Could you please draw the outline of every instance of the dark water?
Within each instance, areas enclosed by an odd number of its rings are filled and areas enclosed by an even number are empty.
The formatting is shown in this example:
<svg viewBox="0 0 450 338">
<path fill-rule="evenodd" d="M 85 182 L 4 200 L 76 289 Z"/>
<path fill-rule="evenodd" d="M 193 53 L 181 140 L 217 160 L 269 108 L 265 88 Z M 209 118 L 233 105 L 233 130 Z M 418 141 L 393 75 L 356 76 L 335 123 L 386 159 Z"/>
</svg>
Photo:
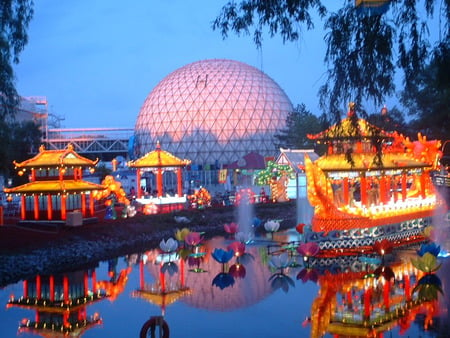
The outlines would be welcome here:
<svg viewBox="0 0 450 338">
<path fill-rule="evenodd" d="M 410 263 L 410 259 L 417 256 L 414 248 L 398 252 L 386 258 L 384 268 L 390 268 L 395 276 L 388 288 L 383 274 L 374 277 L 374 272 L 382 263 L 372 264 L 361 258 L 337 258 L 331 262 L 311 259 L 306 263 L 298 256 L 289 257 L 289 267 L 276 269 L 270 262 L 277 264 L 271 257 L 280 253 L 278 243 L 298 240 L 299 236 L 294 230 L 276 234 L 274 239 L 264 237 L 245 247 L 245 253 L 239 260 L 235 257 L 225 266 L 217 262 L 211 255 L 215 248 L 226 249 L 233 239 L 214 238 L 193 249 L 179 253 L 184 259 L 174 255 L 160 255 L 160 251 L 152 250 L 98 263 L 89 269 L 50 276 L 45 275 L 8 286 L 0 291 L 1 308 L 0 313 L 1 337 L 15 337 L 21 332 L 22 337 L 64 336 L 60 333 L 72 331 L 72 336 L 93 337 L 138 337 L 142 328 L 151 318 L 162 316 L 170 332 L 170 337 L 309 337 L 332 336 L 329 323 L 352 323 L 353 330 L 362 329 L 369 331 L 364 324 L 364 315 L 370 314 L 368 320 L 384 323 L 370 325 L 388 337 L 445 337 L 449 327 L 449 261 L 445 259 L 437 275 L 441 281 L 443 294 L 438 292 L 436 300 L 413 305 L 418 293 L 412 291 L 422 276 Z M 372 291 L 369 303 L 365 294 L 370 287 Z M 28 322 L 38 329 L 24 328 Z M 72 323 L 72 329 L 67 325 L 61 328 L 63 322 Z M 93 322 L 85 327 L 86 320 Z M 76 322 L 81 328 L 75 329 Z M 77 300 L 83 304 L 76 306 Z M 37 292 L 41 295 L 37 301 Z"/>
</svg>

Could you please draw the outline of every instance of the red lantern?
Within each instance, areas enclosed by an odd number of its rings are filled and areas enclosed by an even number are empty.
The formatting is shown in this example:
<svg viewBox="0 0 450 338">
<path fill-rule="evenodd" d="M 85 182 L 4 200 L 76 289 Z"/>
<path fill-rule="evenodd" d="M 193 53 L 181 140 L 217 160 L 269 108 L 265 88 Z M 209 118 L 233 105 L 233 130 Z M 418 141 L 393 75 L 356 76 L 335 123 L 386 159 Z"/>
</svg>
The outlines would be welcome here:
<svg viewBox="0 0 450 338">
<path fill-rule="evenodd" d="M 304 223 L 300 223 L 296 226 L 296 230 L 299 234 L 303 234 L 304 229 L 305 225 Z"/>
</svg>

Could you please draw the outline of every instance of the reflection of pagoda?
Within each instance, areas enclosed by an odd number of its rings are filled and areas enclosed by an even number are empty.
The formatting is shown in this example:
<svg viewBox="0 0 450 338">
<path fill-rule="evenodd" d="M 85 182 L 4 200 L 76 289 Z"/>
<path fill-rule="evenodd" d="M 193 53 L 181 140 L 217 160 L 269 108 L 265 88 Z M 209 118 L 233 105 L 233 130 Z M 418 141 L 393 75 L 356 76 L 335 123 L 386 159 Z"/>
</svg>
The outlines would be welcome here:
<svg viewBox="0 0 450 338">
<path fill-rule="evenodd" d="M 192 307 L 203 309 L 210 311 L 231 311 L 242 308 L 248 307 L 259 302 L 273 293 L 273 289 L 268 281 L 271 274 L 260 253 L 260 248 L 256 246 L 247 246 L 245 252 L 254 257 L 243 264 L 245 266 L 246 274 L 244 279 L 236 278 L 233 286 L 222 289 L 212 284 L 213 279 L 222 271 L 222 265 L 214 260 L 211 256 L 211 252 L 216 248 L 225 248 L 229 243 L 220 238 L 214 238 L 207 241 L 202 248 L 207 253 L 202 257 L 201 266 L 202 272 L 196 274 L 190 266 L 185 274 L 185 285 L 189 285 L 192 294 L 182 298 L 182 302 L 187 304 Z M 155 278 L 159 278 L 160 269 L 159 265 L 151 264 L 149 260 L 146 266 Z M 180 274 L 184 271 L 180 263 Z M 177 277 L 175 275 L 171 278 L 182 278 L 181 275 Z"/>
<path fill-rule="evenodd" d="M 32 279 L 25 280 L 23 283 L 23 295 L 19 298 L 12 297 L 7 304 L 7 308 L 18 307 L 35 310 L 36 311 L 34 320 L 29 319 L 25 319 L 20 323 L 19 332 L 29 332 L 34 334 L 38 334 L 44 337 L 71 336 L 81 336 L 83 332 L 92 327 L 101 324 L 101 320 L 98 314 L 91 316 L 87 316 L 87 306 L 95 302 L 107 298 L 105 294 L 96 289 L 96 275 L 95 270 L 87 270 L 44 276 L 39 275 Z M 88 288 L 91 282 L 92 289 Z"/>
<path fill-rule="evenodd" d="M 74 150 L 71 144 L 64 150 L 46 150 L 42 145 L 38 154 L 34 157 L 20 163 L 14 162 L 20 176 L 29 173 L 30 182 L 13 188 L 5 188 L 4 191 L 8 194 L 17 194 L 21 196 L 21 212 L 20 216 L 21 220 L 66 220 L 68 212 L 80 209 L 82 217 L 94 216 L 94 198 L 86 198 L 92 191 L 103 190 L 103 186 L 82 180 L 82 174 L 84 169 L 89 169 L 93 171 L 97 161 L 92 161 L 77 154 Z"/>
<path fill-rule="evenodd" d="M 311 309 L 311 337 L 321 337 L 327 332 L 332 334 L 336 337 L 382 337 L 384 332 L 398 326 L 401 333 L 407 330 L 418 314 L 425 314 L 425 327 L 430 323 L 433 316 L 437 314 L 438 308 L 438 301 L 420 299 L 412 290 L 423 273 L 417 270 L 409 263 L 400 263 L 390 267 L 384 266 L 368 271 L 350 271 L 334 274 L 327 272 L 319 276 L 318 282 L 320 286 L 319 294 L 313 302 Z"/>
<path fill-rule="evenodd" d="M 139 270 L 140 288 L 133 292 L 133 297 L 138 297 L 146 300 L 160 307 L 163 316 L 165 315 L 165 311 L 168 306 L 174 303 L 183 297 L 192 294 L 192 290 L 186 286 L 185 279 L 185 262 L 181 259 L 177 259 L 173 261 L 162 262 L 156 265 L 159 269 L 157 281 L 153 284 L 147 284 L 145 280 L 145 264 L 142 258 L 139 263 Z M 163 268 L 164 264 L 168 264 L 178 269 L 178 264 L 180 271 L 175 274 L 166 273 Z M 147 264 L 155 264 L 152 262 L 147 262 Z M 166 257 L 170 257 L 169 253 Z"/>
<path fill-rule="evenodd" d="M 395 245 L 402 243 L 423 240 L 421 233 L 426 226 L 430 225 L 432 216 L 443 206 L 443 202 L 435 190 L 429 173 L 436 168 L 440 145 L 440 141 L 428 141 L 419 134 L 419 141 L 412 142 L 394 132 L 386 132 L 357 117 L 351 104 L 348 118 L 320 133 L 307 136 L 319 143 L 327 144 L 328 152 L 315 161 L 305 159 L 309 201 L 315 208 L 312 223 L 312 231 L 305 235 L 306 241 L 317 241 L 322 249 L 351 249 L 355 247 L 364 247 L 368 249 L 378 240 L 388 239 Z"/>
</svg>

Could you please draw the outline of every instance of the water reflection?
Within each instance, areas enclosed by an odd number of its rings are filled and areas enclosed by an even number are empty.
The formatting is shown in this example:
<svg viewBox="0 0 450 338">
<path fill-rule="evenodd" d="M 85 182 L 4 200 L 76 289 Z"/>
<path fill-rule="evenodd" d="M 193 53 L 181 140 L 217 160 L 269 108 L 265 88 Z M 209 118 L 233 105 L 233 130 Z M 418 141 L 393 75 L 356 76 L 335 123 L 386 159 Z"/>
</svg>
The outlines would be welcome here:
<svg viewBox="0 0 450 338">
<path fill-rule="evenodd" d="M 196 337 L 200 332 L 188 332 L 185 328 L 187 321 L 199 320 L 210 331 L 213 325 L 220 327 L 223 333 L 212 336 L 224 337 L 245 329 L 234 325 L 223 326 L 222 317 L 233 314 L 236 321 L 243 318 L 253 334 L 259 326 L 268 325 L 259 336 L 302 336 L 319 337 L 331 335 L 344 336 L 377 337 L 388 331 L 393 336 L 415 334 L 420 330 L 438 331 L 440 319 L 448 319 L 448 301 L 448 261 L 444 260 L 442 271 L 438 268 L 440 263 L 427 255 L 433 248 L 414 248 L 382 256 L 313 258 L 314 248 L 297 249 L 297 239 L 290 231 L 282 234 L 274 234 L 273 238 L 258 238 L 250 245 L 243 246 L 233 239 L 219 238 L 203 241 L 193 238 L 190 246 L 164 246 L 167 250 L 156 249 L 110 260 L 82 270 L 52 275 L 42 274 L 0 291 L 0 295 L 8 295 L 7 304 L 8 314 L 2 312 L 1 323 L 9 332 L 15 332 L 13 317 L 19 324 L 18 333 L 43 336 L 72 335 L 90 337 L 109 336 L 108 332 L 116 332 L 118 336 Z M 124 321 L 131 323 L 133 315 L 137 317 L 133 327 L 128 327 L 126 333 L 120 331 Z M 270 299 L 270 310 L 263 312 L 260 307 Z M 122 323 L 113 319 L 116 311 L 121 311 Z M 276 325 L 277 321 L 296 321 L 295 324 Z M 17 295 L 9 295 L 13 289 Z M 136 301 L 143 301 L 139 307 Z"/>
</svg>

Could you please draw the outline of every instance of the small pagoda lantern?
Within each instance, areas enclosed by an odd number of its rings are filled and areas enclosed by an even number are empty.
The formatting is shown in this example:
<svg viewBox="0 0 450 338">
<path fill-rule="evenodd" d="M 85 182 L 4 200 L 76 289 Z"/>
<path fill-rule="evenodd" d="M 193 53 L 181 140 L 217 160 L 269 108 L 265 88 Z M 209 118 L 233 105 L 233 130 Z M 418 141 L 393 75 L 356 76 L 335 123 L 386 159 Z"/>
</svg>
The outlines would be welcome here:
<svg viewBox="0 0 450 338">
<path fill-rule="evenodd" d="M 91 193 L 95 191 L 103 190 L 103 186 L 82 180 L 83 170 L 93 171 L 99 159 L 93 161 L 81 156 L 74 151 L 73 147 L 70 143 L 65 150 L 46 150 L 44 146 L 41 146 L 37 155 L 20 163 L 13 161 L 19 175 L 28 174 L 30 182 L 16 187 L 3 189 L 7 195 L 17 194 L 21 196 L 21 210 L 20 217 L 22 221 L 33 221 L 66 220 L 68 212 L 80 211 L 83 218 L 94 216 L 94 200 Z"/>
<path fill-rule="evenodd" d="M 90 316 L 87 315 L 87 309 L 89 305 L 107 298 L 106 294 L 96 289 L 96 275 L 95 270 L 81 270 L 61 274 L 41 275 L 23 281 L 23 295 L 17 298 L 12 295 L 8 302 L 7 308 L 22 308 L 36 311 L 33 319 L 24 319 L 19 326 L 19 333 L 27 333 L 51 337 L 57 337 L 80 336 L 89 329 L 102 323 L 100 316 L 96 313 Z M 92 284 L 92 289 L 88 285 Z"/>
<path fill-rule="evenodd" d="M 148 153 L 142 157 L 133 161 L 128 162 L 128 166 L 132 168 L 136 168 L 136 178 L 137 185 L 136 189 L 137 193 L 137 200 L 141 199 L 142 195 L 142 191 L 140 185 L 141 177 L 143 171 L 151 171 L 156 175 L 157 195 L 159 199 L 163 198 L 163 175 L 165 171 L 174 171 L 177 175 L 177 197 L 182 199 L 183 193 L 182 169 L 191 163 L 191 161 L 186 159 L 181 159 L 166 151 L 162 150 L 158 141 L 155 150 Z M 184 201 L 178 200 L 178 204 L 182 205 Z M 165 205 L 171 201 L 166 201 Z M 176 202 L 175 199 L 173 205 Z"/>
</svg>

